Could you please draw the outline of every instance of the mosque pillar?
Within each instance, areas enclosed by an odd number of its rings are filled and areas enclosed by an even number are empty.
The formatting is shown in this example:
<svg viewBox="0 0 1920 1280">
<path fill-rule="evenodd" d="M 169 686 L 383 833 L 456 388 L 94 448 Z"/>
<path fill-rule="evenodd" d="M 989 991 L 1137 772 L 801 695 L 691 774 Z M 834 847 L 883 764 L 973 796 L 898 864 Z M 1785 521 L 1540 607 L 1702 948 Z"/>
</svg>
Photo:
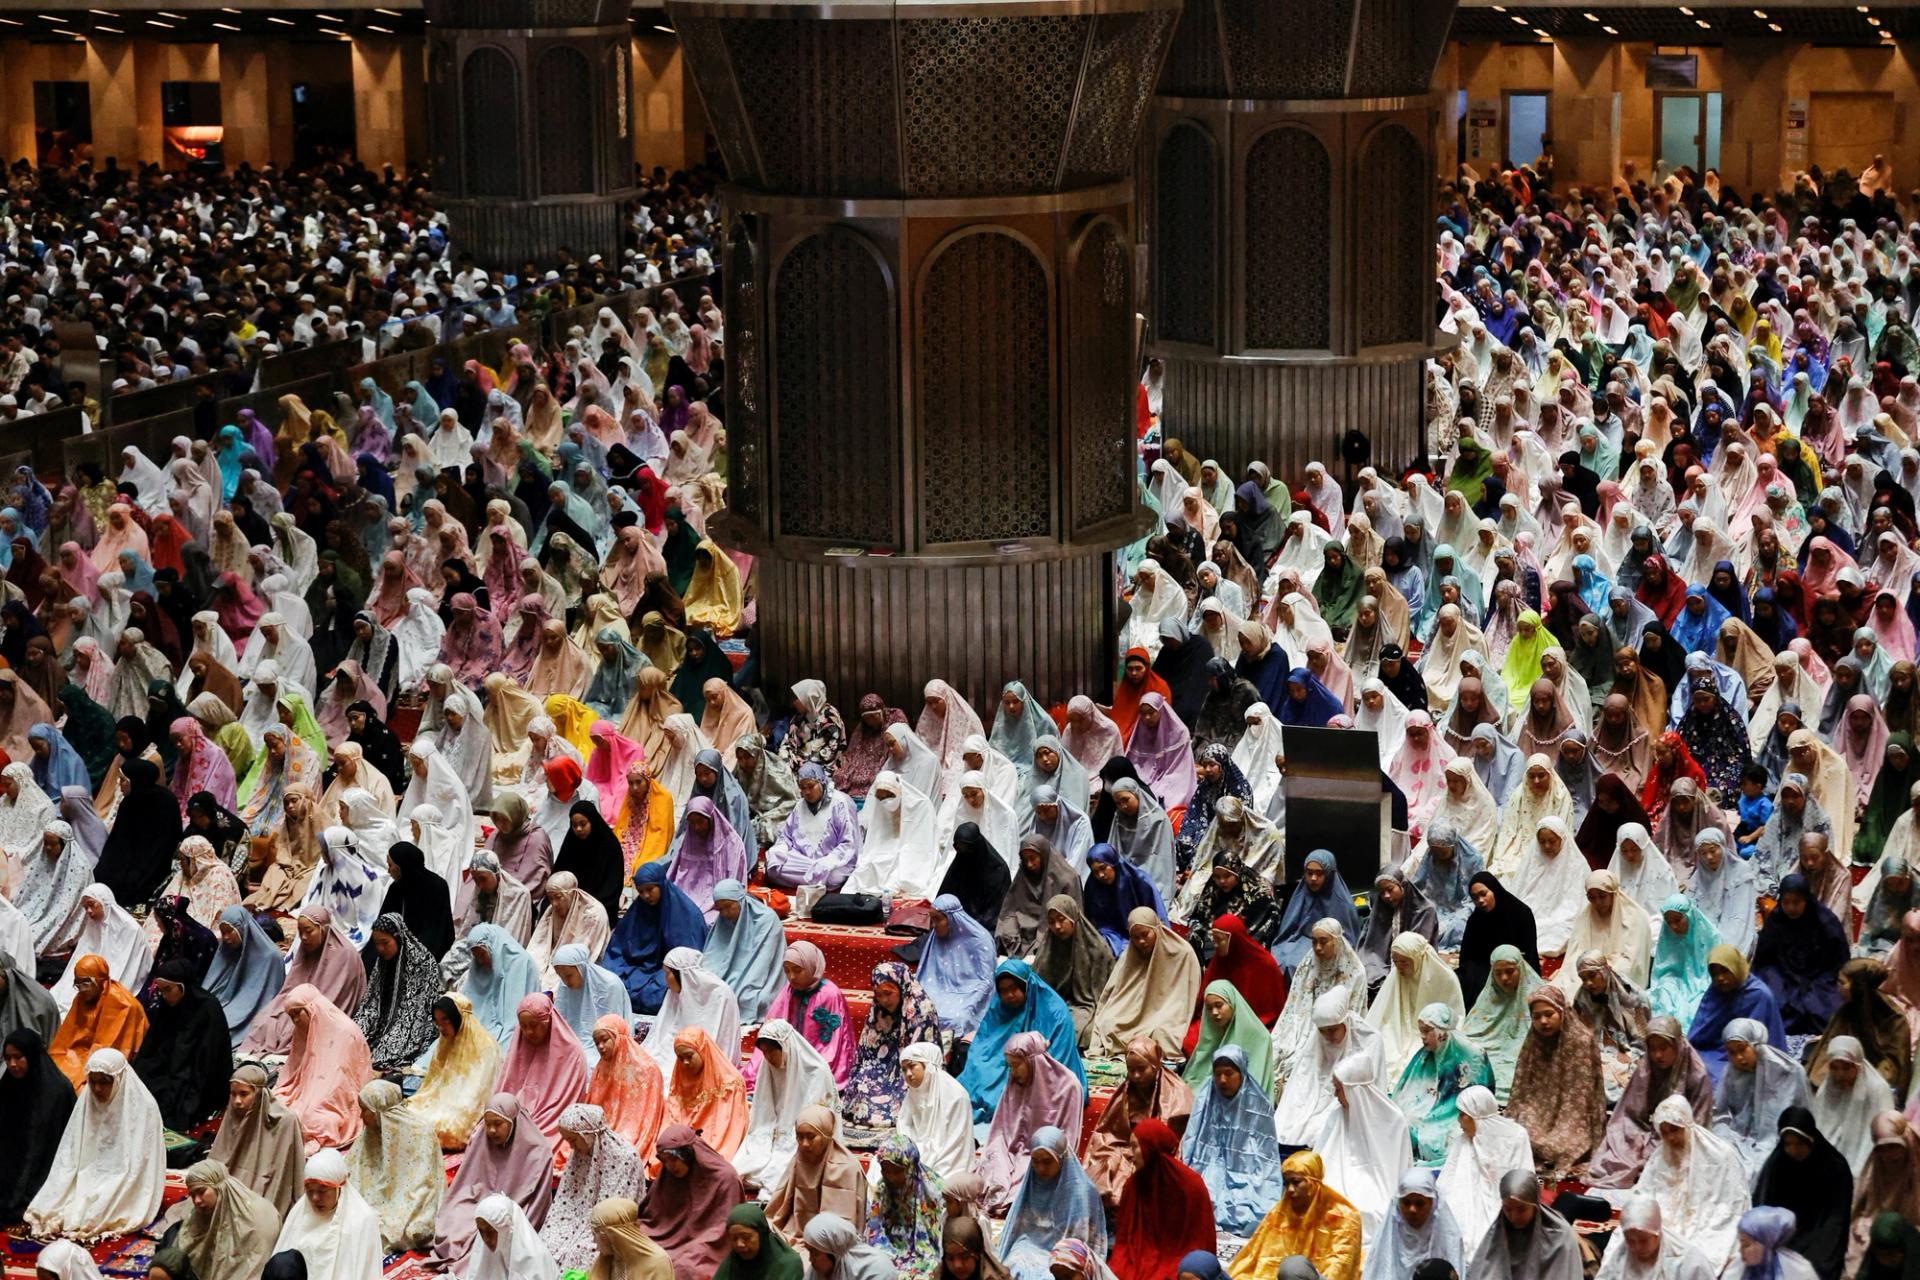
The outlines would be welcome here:
<svg viewBox="0 0 1920 1280">
<path fill-rule="evenodd" d="M 448 215 L 454 243 L 487 267 L 517 270 L 528 262 L 550 265 L 564 246 L 583 259 L 596 253 L 617 264 L 626 244 L 625 202 L 633 195 L 628 4 L 625 0 L 424 0 L 428 19 L 426 66 L 431 170 L 437 199 Z"/>
<path fill-rule="evenodd" d="M 1430 85 L 1458 0 L 1188 0 L 1145 127 L 1140 208 L 1150 249 L 1150 354 L 1165 361 L 1163 429 L 1196 457 L 1217 459 L 1237 478 L 1248 461 L 1266 460 L 1279 475 L 1296 477 L 1310 459 L 1340 470 L 1342 437 L 1355 427 L 1369 438 L 1373 464 L 1398 470 L 1424 451 L 1423 363 L 1435 351 L 1433 246 L 1435 138 L 1441 103 Z"/>
<path fill-rule="evenodd" d="M 729 512 L 713 526 L 722 541 L 757 555 L 764 683 L 777 693 L 798 678 L 820 677 L 846 712 L 868 690 L 916 711 L 927 679 L 946 678 L 988 716 L 1006 679 L 1021 678 L 1045 702 L 1107 685 L 1114 671 L 1114 549 L 1139 538 L 1146 520 L 1135 496 L 1133 170 L 1141 118 L 1178 16 L 1178 0 L 955 0 L 837 5 L 669 0 L 667 6 L 733 181 L 723 192 Z"/>
</svg>

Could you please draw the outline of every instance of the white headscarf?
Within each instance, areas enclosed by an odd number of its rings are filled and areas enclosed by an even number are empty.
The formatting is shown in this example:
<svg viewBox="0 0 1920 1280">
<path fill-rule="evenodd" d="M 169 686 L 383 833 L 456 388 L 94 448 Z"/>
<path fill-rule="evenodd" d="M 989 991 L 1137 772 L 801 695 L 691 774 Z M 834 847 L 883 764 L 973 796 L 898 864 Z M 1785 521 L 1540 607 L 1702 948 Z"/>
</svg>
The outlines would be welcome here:
<svg viewBox="0 0 1920 1280">
<path fill-rule="evenodd" d="M 1330 1072 L 1344 1094 L 1344 1103 L 1336 1102 L 1312 1146 L 1325 1162 L 1325 1183 L 1339 1190 L 1361 1213 L 1365 1238 L 1374 1239 L 1394 1209 L 1399 1180 L 1411 1162 L 1412 1151 L 1407 1116 L 1377 1087 L 1377 1066 L 1365 1053 L 1341 1057 Z"/>
<path fill-rule="evenodd" d="M 1444 1004 L 1453 1011 L 1456 1027 L 1465 1019 L 1464 1001 L 1458 979 L 1426 938 L 1410 931 L 1395 938 L 1391 950 L 1396 961 L 1402 957 L 1412 960 L 1412 975 L 1403 975 L 1397 962 L 1392 965 L 1368 1012 L 1368 1019 L 1381 1033 L 1386 1077 L 1397 1080 L 1416 1052 L 1421 1048 L 1420 1012 L 1431 1004 Z"/>
<path fill-rule="evenodd" d="M 975 1141 L 969 1096 L 965 1088 L 945 1070 L 943 1055 L 937 1046 L 922 1041 L 900 1050 L 900 1061 L 919 1063 L 926 1069 L 919 1087 L 908 1086 L 896 1122 L 899 1132 L 914 1142 L 919 1149 L 923 1170 L 942 1179 L 970 1170 L 974 1160 Z M 880 1162 L 875 1160 L 869 1171 L 870 1181 L 877 1182 Z"/>
<path fill-rule="evenodd" d="M 308 1280 L 369 1280 L 380 1275 L 382 1262 L 380 1221 L 377 1214 L 349 1182 L 349 1169 L 344 1155 L 332 1148 L 323 1148 L 307 1159 L 303 1181 L 323 1183 L 339 1187 L 339 1199 L 331 1214 L 318 1214 L 304 1194 L 294 1200 L 273 1250 L 277 1252 L 297 1250 L 305 1261 Z"/>
<path fill-rule="evenodd" d="M 96 921 L 90 915 L 84 919 L 77 942 L 65 969 L 50 991 L 63 1015 L 71 1008 L 75 997 L 75 967 L 80 959 L 88 955 L 97 955 L 107 962 L 111 978 L 137 996 L 146 982 L 152 963 L 152 955 L 141 927 L 126 910 L 119 906 L 111 889 L 102 883 L 92 883 L 82 894 L 82 906 L 89 899 L 104 908 L 102 918 Z"/>
<path fill-rule="evenodd" d="M 758 1029 L 755 1039 L 775 1043 L 783 1052 L 783 1065 L 776 1068 L 770 1060 L 761 1063 L 750 1103 L 746 1136 L 732 1159 L 736 1172 L 764 1187 L 778 1187 L 796 1153 L 795 1125 L 806 1108 L 819 1105 L 838 1115 L 841 1103 L 830 1063 L 785 1019 L 772 1019 Z"/>
<path fill-rule="evenodd" d="M 1647 1164 L 1633 1190 L 1661 1203 L 1665 1227 L 1693 1244 L 1716 1274 L 1734 1254 L 1739 1219 L 1751 1205 L 1748 1175 L 1734 1146 L 1696 1122 L 1691 1105 L 1683 1095 L 1671 1095 L 1656 1106 L 1651 1119 L 1654 1136 Z M 1676 1126 L 1687 1130 L 1687 1149 L 1677 1157 L 1671 1154 L 1661 1134 L 1662 1126 Z"/>
<path fill-rule="evenodd" d="M 86 1242 L 142 1229 L 159 1214 L 165 1182 L 166 1166 L 162 1120 L 154 1098 L 119 1050 L 95 1049 L 86 1062 L 87 1074 L 109 1076 L 115 1081 L 108 1101 L 99 1101 L 84 1080 L 43 1184 L 25 1211 L 27 1226 L 36 1235 L 65 1235 Z"/>
<path fill-rule="evenodd" d="M 1569 823 L 1555 815 L 1538 821 L 1534 839 L 1505 887 L 1533 910 L 1538 948 L 1542 954 L 1560 954 L 1565 951 L 1576 920 L 1586 906 L 1586 884 L 1589 868 L 1577 847 Z M 1561 840 L 1558 853 L 1550 858 L 1542 851 L 1538 837 L 1540 832 L 1550 832 Z"/>
<path fill-rule="evenodd" d="M 1500 1180 L 1513 1170 L 1535 1168 L 1529 1135 L 1522 1125 L 1499 1114 L 1498 1105 L 1491 1090 L 1478 1084 L 1461 1090 L 1457 1102 L 1459 1112 L 1474 1121 L 1475 1133 L 1469 1138 L 1463 1130 L 1452 1137 L 1438 1180 L 1439 1194 L 1467 1239 L 1478 1240 L 1497 1218 L 1503 1198 L 1499 1190 Z"/>
<path fill-rule="evenodd" d="M 1827 1062 L 1847 1061 L 1859 1069 L 1853 1086 L 1841 1087 L 1830 1070 L 1812 1099 L 1810 1107 L 1819 1130 L 1847 1160 L 1857 1178 L 1875 1147 L 1870 1127 L 1873 1117 L 1895 1107 L 1891 1088 L 1875 1067 L 1867 1063 L 1861 1042 L 1851 1035 L 1834 1036 L 1827 1048 Z"/>
<path fill-rule="evenodd" d="M 724 979 L 705 967 L 703 954 L 689 947 L 676 947 L 668 951 L 662 964 L 678 978 L 680 991 L 667 990 L 659 1013 L 642 1046 L 660 1067 L 663 1075 L 670 1078 L 675 1063 L 674 1038 L 680 1031 L 695 1027 L 705 1029 L 734 1066 L 740 1066 L 740 1024 L 737 1000 Z"/>
<path fill-rule="evenodd" d="M 861 834 L 859 862 L 843 890 L 850 893 L 892 892 L 897 897 L 931 899 L 937 892 L 953 855 L 950 841 L 944 844 L 937 839 L 937 816 L 930 798 L 889 769 L 877 774 L 860 814 Z"/>
<path fill-rule="evenodd" d="M 507 1196 L 495 1193 L 480 1201 L 474 1212 L 475 1221 L 485 1221 L 495 1234 L 496 1244 L 492 1249 L 476 1234 L 466 1273 L 468 1280 L 558 1280 L 561 1272 L 546 1244 L 521 1207 Z"/>
<path fill-rule="evenodd" d="M 1666 855 L 1642 823 L 1625 823 L 1618 829 L 1614 852 L 1607 868 L 1618 878 L 1621 891 L 1638 903 L 1651 917 L 1660 912 L 1665 901 L 1679 890 L 1677 878 Z M 1630 843 L 1642 853 L 1637 867 L 1624 854 L 1622 847 Z"/>
</svg>

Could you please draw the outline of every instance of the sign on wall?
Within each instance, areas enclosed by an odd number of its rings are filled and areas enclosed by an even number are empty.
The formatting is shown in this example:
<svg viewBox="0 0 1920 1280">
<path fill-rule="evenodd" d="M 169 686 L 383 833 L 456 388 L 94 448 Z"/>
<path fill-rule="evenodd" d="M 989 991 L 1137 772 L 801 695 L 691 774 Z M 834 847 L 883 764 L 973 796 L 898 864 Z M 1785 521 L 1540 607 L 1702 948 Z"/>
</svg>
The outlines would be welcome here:
<svg viewBox="0 0 1920 1280">
<path fill-rule="evenodd" d="M 1496 98 L 1469 101 L 1466 116 L 1466 161 L 1480 167 L 1480 161 L 1495 165 L 1500 163 L 1502 156 L 1501 102 Z"/>
</svg>

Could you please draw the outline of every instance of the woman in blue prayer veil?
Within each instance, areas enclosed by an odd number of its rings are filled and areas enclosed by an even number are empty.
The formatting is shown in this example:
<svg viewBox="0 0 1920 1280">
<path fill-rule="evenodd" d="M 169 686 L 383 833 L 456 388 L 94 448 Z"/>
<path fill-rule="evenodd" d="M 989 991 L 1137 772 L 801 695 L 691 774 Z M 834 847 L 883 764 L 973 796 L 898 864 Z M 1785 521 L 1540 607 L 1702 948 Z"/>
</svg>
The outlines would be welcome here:
<svg viewBox="0 0 1920 1280">
<path fill-rule="evenodd" d="M 1127 916 L 1139 906 L 1152 906 L 1163 922 L 1167 920 L 1167 911 L 1157 887 L 1143 870 L 1123 857 L 1111 843 L 1096 843 L 1088 853 L 1089 872 L 1082 890 L 1082 905 L 1088 920 L 1097 927 L 1116 956 L 1128 945 Z"/>
<path fill-rule="evenodd" d="M 1276 712 L 1280 724 L 1320 728 L 1345 711 L 1343 703 L 1306 666 L 1296 666 L 1287 677 L 1288 691 Z"/>
<path fill-rule="evenodd" d="M 1710 595 L 1706 583 L 1693 583 L 1688 586 L 1685 601 L 1670 629 L 1670 634 L 1684 653 L 1701 653 L 1711 656 L 1716 648 L 1720 629 L 1730 616 L 1726 608 Z"/>
<path fill-rule="evenodd" d="M 1274 1107 L 1252 1074 L 1244 1049 L 1230 1043 L 1213 1052 L 1211 1079 L 1197 1093 L 1181 1146 L 1181 1159 L 1205 1180 L 1219 1227 L 1236 1235 L 1250 1236 L 1284 1193 L 1281 1154 L 1274 1126 Z"/>
<path fill-rule="evenodd" d="M 989 1003 L 970 1046 L 967 1060 L 958 1078 L 971 1097 L 976 1121 L 990 1121 L 1007 1081 L 1006 1044 L 1014 1035 L 1032 1030 L 1047 1038 L 1050 1056 L 1073 1071 L 1085 1089 L 1085 1073 L 1077 1044 L 1077 1034 L 1069 1005 L 1022 960 L 1008 959 L 999 963 L 994 974 L 998 998 Z"/>
<path fill-rule="evenodd" d="M 658 1013 L 665 994 L 664 957 L 674 947 L 702 948 L 708 930 L 702 910 L 678 886 L 667 883 L 666 859 L 657 859 L 640 866 L 631 879 L 639 894 L 613 931 L 603 957 L 606 967 L 623 979 L 636 1012 L 651 1015 Z"/>
<path fill-rule="evenodd" d="M 940 1024 L 961 1036 L 973 1029 L 995 994 L 995 968 L 997 953 L 992 933 L 968 914 L 958 896 L 942 893 L 933 900 L 934 926 L 928 933 L 915 976 L 934 1006 Z"/>
<path fill-rule="evenodd" d="M 1322 918 L 1332 918 L 1340 924 L 1348 938 L 1357 938 L 1362 934 L 1361 924 L 1349 889 L 1338 870 L 1336 861 L 1330 851 L 1319 849 L 1308 854 L 1303 864 L 1300 879 L 1288 898 L 1277 934 L 1269 948 L 1289 976 L 1311 949 L 1311 928 Z"/>
</svg>

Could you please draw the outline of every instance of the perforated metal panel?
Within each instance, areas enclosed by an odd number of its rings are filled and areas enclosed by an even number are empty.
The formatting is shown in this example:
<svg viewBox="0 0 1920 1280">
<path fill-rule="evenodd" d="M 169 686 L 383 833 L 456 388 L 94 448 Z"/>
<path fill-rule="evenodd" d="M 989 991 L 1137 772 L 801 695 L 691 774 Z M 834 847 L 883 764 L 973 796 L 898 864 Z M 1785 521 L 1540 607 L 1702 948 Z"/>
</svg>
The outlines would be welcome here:
<svg viewBox="0 0 1920 1280">
<path fill-rule="evenodd" d="M 921 196 L 989 195 L 1052 190 L 1060 171 L 1079 66 L 1091 17 L 1077 16 L 963 17 L 904 22 L 896 28 L 902 65 L 909 193 Z"/>
<path fill-rule="evenodd" d="M 1435 0 L 1362 0 L 1363 8 L 1358 27 L 1349 95 L 1354 97 L 1423 93 L 1430 86 L 1413 68 L 1420 49 L 1416 36 L 1417 12 L 1422 6 L 1432 4 Z"/>
<path fill-rule="evenodd" d="M 1207 344 L 1215 342 L 1216 243 L 1218 202 L 1215 145 L 1203 126 L 1181 122 L 1163 137 L 1156 165 L 1154 235 L 1155 302 L 1158 334 L 1163 340 Z"/>
<path fill-rule="evenodd" d="M 462 69 L 463 114 L 460 124 L 465 134 L 465 194 L 472 196 L 522 196 L 519 76 L 512 58 L 500 48 L 484 46 L 469 54 Z"/>
<path fill-rule="evenodd" d="M 792 194 L 884 195 L 900 193 L 891 24 L 883 21 L 829 21 L 767 18 L 723 21 L 726 40 L 764 168 L 763 181 L 773 189 Z"/>
<path fill-rule="evenodd" d="M 1220 0 L 1224 5 L 1227 57 L 1231 69 L 1231 96 L 1262 98 L 1336 98 L 1345 96 L 1347 54 L 1356 0 L 1291 0 L 1284 4 L 1271 0 Z"/>
<path fill-rule="evenodd" d="M 715 19 L 678 15 L 675 20 L 675 29 L 701 95 L 706 114 L 730 176 L 736 181 L 755 182 L 759 181 L 746 121 L 737 99 L 721 23 Z"/>
<path fill-rule="evenodd" d="M 449 42 L 436 40 L 429 43 L 428 76 L 430 91 L 428 96 L 429 146 L 434 180 L 439 190 L 462 190 L 462 180 L 455 164 L 461 153 L 457 95 L 454 91 L 456 56 Z"/>
<path fill-rule="evenodd" d="M 534 84 L 536 119 L 542 122 L 565 122 L 564 127 L 542 128 L 539 155 L 540 195 L 581 194 L 594 190 L 594 101 L 596 86 L 588 59 L 580 50 L 558 44 L 543 51 L 535 64 Z"/>
<path fill-rule="evenodd" d="M 1182 10 L 1161 77 L 1159 89 L 1161 93 L 1174 96 L 1223 97 L 1229 93 L 1226 70 L 1221 57 L 1217 0 L 1188 0 Z"/>
<path fill-rule="evenodd" d="M 1330 311 L 1331 161 L 1320 140 L 1303 129 L 1279 128 L 1260 137 L 1248 152 L 1244 185 L 1244 342 L 1250 349 L 1324 349 L 1330 346 Z"/>
<path fill-rule="evenodd" d="M 429 22 L 442 27 L 508 29 L 602 26 L 623 22 L 630 6 L 628 0 L 423 0 Z"/>
<path fill-rule="evenodd" d="M 1403 127 L 1389 124 L 1378 131 L 1361 154 L 1356 177 L 1357 202 L 1355 235 L 1369 234 L 1380 250 L 1359 279 L 1360 341 L 1363 347 L 1425 339 L 1430 322 L 1426 312 L 1427 285 L 1432 276 L 1432 252 L 1428 236 L 1428 165 L 1420 143 Z"/>
<path fill-rule="evenodd" d="M 1130 248 L 1113 224 L 1102 221 L 1090 228 L 1073 259 L 1070 287 L 1068 371 L 1071 389 L 1071 420 L 1069 428 L 1073 528 L 1076 533 L 1131 510 L 1134 467 L 1134 385 L 1128 359 L 1132 326 Z"/>
<path fill-rule="evenodd" d="M 884 544 L 898 543 L 898 433 L 891 376 L 896 329 L 893 295 L 880 262 L 870 245 L 849 229 L 835 228 L 815 234 L 792 249 L 780 263 L 773 291 L 774 386 L 777 406 L 778 532 L 785 535 Z"/>
<path fill-rule="evenodd" d="M 926 265 L 920 289 L 920 370 L 921 542 L 926 545 L 1049 536 L 1052 532 L 1053 421 L 1050 300 L 1045 269 L 1027 246 L 1005 233 L 986 231 L 961 235 Z"/>
<path fill-rule="evenodd" d="M 1156 10 L 1138 13 L 1101 16 L 1091 47 L 1074 120 L 1067 162 L 1067 187 L 1074 187 L 1115 180 L 1131 173 L 1141 117 L 1154 85 L 1162 48 L 1178 16 L 1173 10 Z"/>
<path fill-rule="evenodd" d="M 757 252 L 751 218 L 738 218 L 730 231 L 725 262 L 726 367 L 729 383 L 728 412 L 728 507 L 741 515 L 757 521 L 763 519 L 764 409 L 760 388 L 762 315 Z"/>
</svg>

